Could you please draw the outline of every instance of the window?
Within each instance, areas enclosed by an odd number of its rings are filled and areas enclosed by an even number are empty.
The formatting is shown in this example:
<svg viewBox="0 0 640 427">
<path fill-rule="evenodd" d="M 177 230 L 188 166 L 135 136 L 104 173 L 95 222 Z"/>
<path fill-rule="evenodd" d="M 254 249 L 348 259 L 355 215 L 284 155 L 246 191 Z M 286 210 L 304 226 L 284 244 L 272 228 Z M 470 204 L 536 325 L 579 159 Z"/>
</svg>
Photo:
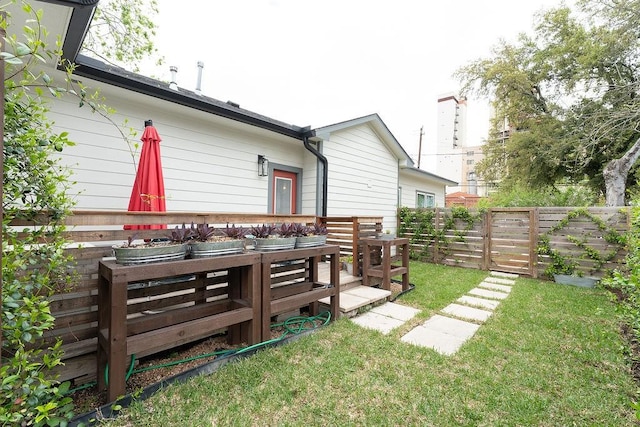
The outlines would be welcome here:
<svg viewBox="0 0 640 427">
<path fill-rule="evenodd" d="M 472 159 L 468 159 L 467 161 L 467 165 L 472 165 L 474 164 L 474 160 Z"/>
<path fill-rule="evenodd" d="M 416 192 L 416 208 L 431 208 L 435 207 L 435 195 L 431 193 L 419 192 L 420 191 Z"/>
<path fill-rule="evenodd" d="M 292 180 L 287 178 L 275 177 L 275 205 L 274 214 L 283 214 L 288 215 L 292 214 Z"/>
</svg>

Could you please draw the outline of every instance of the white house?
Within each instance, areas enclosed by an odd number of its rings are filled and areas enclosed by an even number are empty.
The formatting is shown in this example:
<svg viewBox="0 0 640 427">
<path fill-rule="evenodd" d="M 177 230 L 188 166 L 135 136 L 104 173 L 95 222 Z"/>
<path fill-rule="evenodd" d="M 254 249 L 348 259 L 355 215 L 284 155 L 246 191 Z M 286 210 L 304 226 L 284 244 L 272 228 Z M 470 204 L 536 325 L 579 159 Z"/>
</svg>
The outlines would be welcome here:
<svg viewBox="0 0 640 427">
<path fill-rule="evenodd" d="M 53 33 L 58 32 L 63 36 L 65 57 L 79 65 L 74 75 L 86 86 L 100 89 L 106 103 L 117 111 L 111 118 L 117 125 L 126 121 L 141 134 L 145 120 L 152 119 L 162 139 L 161 150 L 168 211 L 261 213 L 296 213 L 335 216 L 384 216 L 384 228 L 395 228 L 395 217 L 398 206 L 444 206 L 445 186 L 457 184 L 450 180 L 413 167 L 413 162 L 377 114 L 315 129 L 288 124 L 244 109 L 233 103 L 220 101 L 180 88 L 174 91 L 168 84 L 107 65 L 78 53 L 97 1 L 81 0 L 52 0 L 37 3 L 44 11 L 44 25 Z M 50 116 L 59 130 L 67 131 L 76 145 L 64 150 L 62 160 L 74 170 L 72 193 L 77 195 L 77 209 L 126 210 L 135 176 L 135 155 L 112 123 L 86 108 L 78 108 L 77 99 L 64 98 L 52 100 Z M 19 33 L 22 26 L 16 10 L 8 33 Z M 56 80 L 64 78 L 61 72 L 49 71 Z"/>
</svg>

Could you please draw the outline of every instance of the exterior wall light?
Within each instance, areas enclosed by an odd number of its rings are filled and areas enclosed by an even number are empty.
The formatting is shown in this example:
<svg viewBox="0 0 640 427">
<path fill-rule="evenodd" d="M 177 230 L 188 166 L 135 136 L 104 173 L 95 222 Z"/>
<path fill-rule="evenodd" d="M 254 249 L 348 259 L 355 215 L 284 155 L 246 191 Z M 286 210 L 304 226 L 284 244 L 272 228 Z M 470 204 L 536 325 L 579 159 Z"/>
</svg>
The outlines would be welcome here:
<svg viewBox="0 0 640 427">
<path fill-rule="evenodd" d="M 268 176 L 268 159 L 263 155 L 258 155 L 258 162 L 257 160 L 258 168 L 258 176 Z"/>
</svg>

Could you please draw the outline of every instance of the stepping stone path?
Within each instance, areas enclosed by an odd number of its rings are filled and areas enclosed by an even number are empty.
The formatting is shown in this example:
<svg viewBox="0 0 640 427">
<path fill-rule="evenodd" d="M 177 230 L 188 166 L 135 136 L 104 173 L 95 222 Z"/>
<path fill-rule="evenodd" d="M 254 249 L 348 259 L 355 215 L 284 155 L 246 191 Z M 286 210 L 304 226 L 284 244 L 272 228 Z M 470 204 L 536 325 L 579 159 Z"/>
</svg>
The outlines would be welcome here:
<svg viewBox="0 0 640 427">
<path fill-rule="evenodd" d="M 401 340 L 408 343 L 433 349 L 444 355 L 453 355 L 469 339 L 473 336 L 483 323 L 491 316 L 501 300 L 507 298 L 518 275 L 514 274 L 498 272 L 490 272 L 490 276 L 483 280 L 479 285 L 432 317 L 403 336 Z M 420 310 L 398 304 L 388 302 L 352 319 L 354 323 L 366 328 L 378 330 L 384 334 L 388 334 L 393 329 L 403 324 L 415 316 Z"/>
</svg>

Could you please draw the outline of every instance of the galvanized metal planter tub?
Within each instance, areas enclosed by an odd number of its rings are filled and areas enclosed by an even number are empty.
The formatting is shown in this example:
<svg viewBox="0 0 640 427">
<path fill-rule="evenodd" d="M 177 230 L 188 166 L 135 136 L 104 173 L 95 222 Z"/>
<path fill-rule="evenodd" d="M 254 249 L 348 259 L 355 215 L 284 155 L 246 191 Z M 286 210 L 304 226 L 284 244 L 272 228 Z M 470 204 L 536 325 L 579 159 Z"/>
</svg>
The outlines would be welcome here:
<svg viewBox="0 0 640 427">
<path fill-rule="evenodd" d="M 317 235 L 313 236 L 300 236 L 296 238 L 295 248 L 305 248 L 319 246 L 326 244 L 327 236 L 325 235 Z"/>
<path fill-rule="evenodd" d="M 164 244 L 162 245 L 149 246 L 119 247 L 113 247 L 114 252 L 117 264 L 130 265 L 153 263 L 168 261 L 179 260 L 186 258 L 188 244 Z"/>
<path fill-rule="evenodd" d="M 269 251 L 286 250 L 295 248 L 296 242 L 296 237 L 278 237 L 274 238 L 259 238 L 255 239 L 255 251 Z"/>
<path fill-rule="evenodd" d="M 589 288 L 593 288 L 598 281 L 598 278 L 585 276 L 585 277 L 574 276 L 570 275 L 554 274 L 554 280 L 556 283 Z"/>
<path fill-rule="evenodd" d="M 191 258 L 200 258 L 241 253 L 244 251 L 244 240 L 224 240 L 226 241 L 204 242 L 192 242 L 190 245 L 190 254 Z"/>
<path fill-rule="evenodd" d="M 387 233 L 381 233 L 378 235 L 378 239 L 383 240 L 392 240 L 396 238 L 395 234 Z"/>
</svg>

